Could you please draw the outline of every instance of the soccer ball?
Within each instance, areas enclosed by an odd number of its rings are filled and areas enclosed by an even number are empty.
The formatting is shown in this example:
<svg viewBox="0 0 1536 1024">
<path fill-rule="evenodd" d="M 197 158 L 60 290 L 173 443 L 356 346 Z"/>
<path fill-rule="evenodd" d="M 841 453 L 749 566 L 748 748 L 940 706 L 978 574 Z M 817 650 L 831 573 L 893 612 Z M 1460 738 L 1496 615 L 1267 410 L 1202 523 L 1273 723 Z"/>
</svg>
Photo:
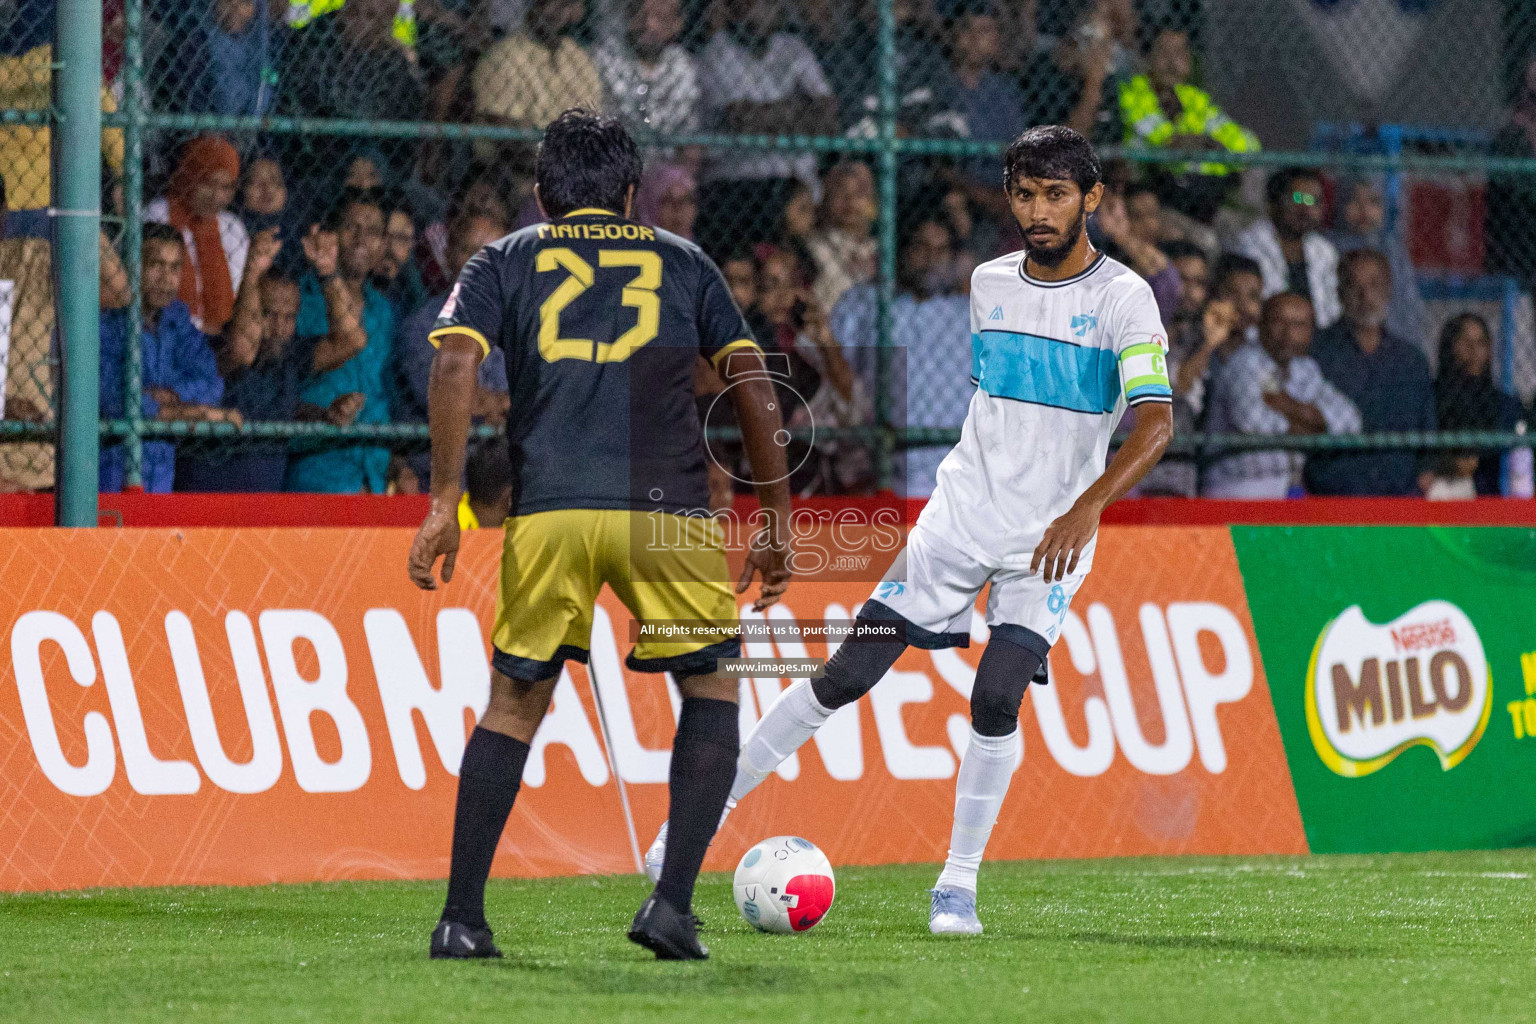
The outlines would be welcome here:
<svg viewBox="0 0 1536 1024">
<path fill-rule="evenodd" d="M 820 849 L 804 838 L 780 836 L 762 841 L 747 852 L 736 869 L 733 886 L 736 903 L 743 918 L 757 930 L 775 933 L 804 932 L 815 926 L 831 908 L 835 895 L 835 883 L 830 862 Z"/>
</svg>

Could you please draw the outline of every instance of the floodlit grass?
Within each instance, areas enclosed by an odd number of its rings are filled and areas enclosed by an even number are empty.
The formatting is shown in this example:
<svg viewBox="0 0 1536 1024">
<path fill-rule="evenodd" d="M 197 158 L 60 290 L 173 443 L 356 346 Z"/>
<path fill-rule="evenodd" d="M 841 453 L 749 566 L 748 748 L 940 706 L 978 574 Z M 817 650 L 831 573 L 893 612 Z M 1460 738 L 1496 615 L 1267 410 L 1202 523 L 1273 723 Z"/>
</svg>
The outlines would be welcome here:
<svg viewBox="0 0 1536 1024">
<path fill-rule="evenodd" d="M 992 864 L 983 867 L 981 910 L 987 933 L 978 939 L 934 939 L 925 930 L 933 867 L 842 868 L 836 904 L 822 925 L 805 936 L 765 936 L 750 931 L 733 910 L 726 876 L 706 876 L 696 901 L 714 957 L 706 964 L 659 964 L 622 936 L 647 887 L 634 876 L 492 883 L 488 906 L 505 961 L 437 964 L 426 960 L 427 936 L 440 906 L 442 883 L 344 883 L 235 889 L 179 888 L 0 896 L 0 1019 L 23 1021 L 494 1021 L 503 1024 L 597 1021 L 733 1022 L 738 1021 L 1124 1021 L 1475 1022 L 1536 1021 L 1536 851 L 1485 853 L 1350 857 L 1154 860 Z"/>
</svg>

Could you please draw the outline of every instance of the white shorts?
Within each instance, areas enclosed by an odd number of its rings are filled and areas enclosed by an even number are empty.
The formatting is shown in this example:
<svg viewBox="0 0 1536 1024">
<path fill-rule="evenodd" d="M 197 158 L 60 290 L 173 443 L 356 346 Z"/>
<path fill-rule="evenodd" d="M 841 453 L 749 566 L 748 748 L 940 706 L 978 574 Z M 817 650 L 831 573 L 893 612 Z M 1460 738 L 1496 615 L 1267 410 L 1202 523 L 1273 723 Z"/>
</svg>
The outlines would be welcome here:
<svg viewBox="0 0 1536 1024">
<path fill-rule="evenodd" d="M 1096 538 L 1090 542 L 1073 573 L 1056 583 L 1045 583 L 1042 572 L 1029 576 L 1027 570 L 990 565 L 936 534 L 920 520 L 908 535 L 908 542 L 870 597 L 918 628 L 907 632 L 908 644 L 929 649 L 969 646 L 973 606 L 982 588 L 990 581 L 985 620 L 990 630 L 999 631 L 1030 648 L 1041 644 L 1047 652 L 1058 636 L 1073 597 L 1090 570 Z M 1039 641 L 1029 641 L 1032 633 Z"/>
</svg>

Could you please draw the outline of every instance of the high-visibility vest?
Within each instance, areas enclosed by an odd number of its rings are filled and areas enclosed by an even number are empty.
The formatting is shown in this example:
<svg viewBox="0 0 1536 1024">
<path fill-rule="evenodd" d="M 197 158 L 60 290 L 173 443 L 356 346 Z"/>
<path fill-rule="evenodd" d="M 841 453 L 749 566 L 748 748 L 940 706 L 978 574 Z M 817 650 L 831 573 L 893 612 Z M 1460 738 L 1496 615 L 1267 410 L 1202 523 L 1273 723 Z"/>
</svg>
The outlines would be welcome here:
<svg viewBox="0 0 1536 1024">
<path fill-rule="evenodd" d="M 1122 82 L 1119 88 L 1119 106 L 1125 130 L 1124 144 L 1149 148 L 1164 148 L 1175 135 L 1205 135 L 1229 152 L 1255 152 L 1261 148 L 1258 140 L 1250 131 L 1228 118 L 1206 92 L 1188 83 L 1178 84 L 1173 88 L 1182 108 L 1176 119 L 1170 120 L 1161 109 L 1155 90 L 1146 74 L 1140 74 Z M 1207 175 L 1226 175 L 1233 170 L 1225 164 L 1202 163 L 1196 168 L 1186 164 L 1184 169 Z"/>
<path fill-rule="evenodd" d="M 286 22 L 291 29 L 298 30 L 310 25 L 315 19 L 339 10 L 345 5 L 346 0 L 289 0 Z M 414 0 L 400 0 L 394 20 L 392 34 L 397 41 L 408 47 L 415 47 L 417 40 L 417 27 L 414 11 Z"/>
</svg>

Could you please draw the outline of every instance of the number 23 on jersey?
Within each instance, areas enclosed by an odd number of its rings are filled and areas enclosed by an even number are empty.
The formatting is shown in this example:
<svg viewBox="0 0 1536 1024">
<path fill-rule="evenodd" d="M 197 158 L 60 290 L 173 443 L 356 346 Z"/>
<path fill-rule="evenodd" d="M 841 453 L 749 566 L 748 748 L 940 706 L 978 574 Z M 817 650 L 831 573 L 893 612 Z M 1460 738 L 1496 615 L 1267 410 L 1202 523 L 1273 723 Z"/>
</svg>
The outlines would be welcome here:
<svg viewBox="0 0 1536 1024">
<path fill-rule="evenodd" d="M 569 275 L 541 305 L 538 344 L 540 353 L 547 362 L 570 359 L 600 362 L 622 362 L 658 335 L 660 316 L 660 299 L 658 292 L 662 282 L 662 258 L 658 253 L 647 250 L 602 249 L 598 253 L 598 266 L 604 268 L 632 268 L 637 272 L 620 293 L 621 305 L 637 310 L 636 323 L 613 342 L 595 343 L 592 339 L 566 338 L 560 336 L 560 317 L 563 311 L 594 284 L 596 275 L 593 266 L 569 247 L 540 249 L 536 258 L 536 270 L 541 273 L 563 270 Z"/>
</svg>

